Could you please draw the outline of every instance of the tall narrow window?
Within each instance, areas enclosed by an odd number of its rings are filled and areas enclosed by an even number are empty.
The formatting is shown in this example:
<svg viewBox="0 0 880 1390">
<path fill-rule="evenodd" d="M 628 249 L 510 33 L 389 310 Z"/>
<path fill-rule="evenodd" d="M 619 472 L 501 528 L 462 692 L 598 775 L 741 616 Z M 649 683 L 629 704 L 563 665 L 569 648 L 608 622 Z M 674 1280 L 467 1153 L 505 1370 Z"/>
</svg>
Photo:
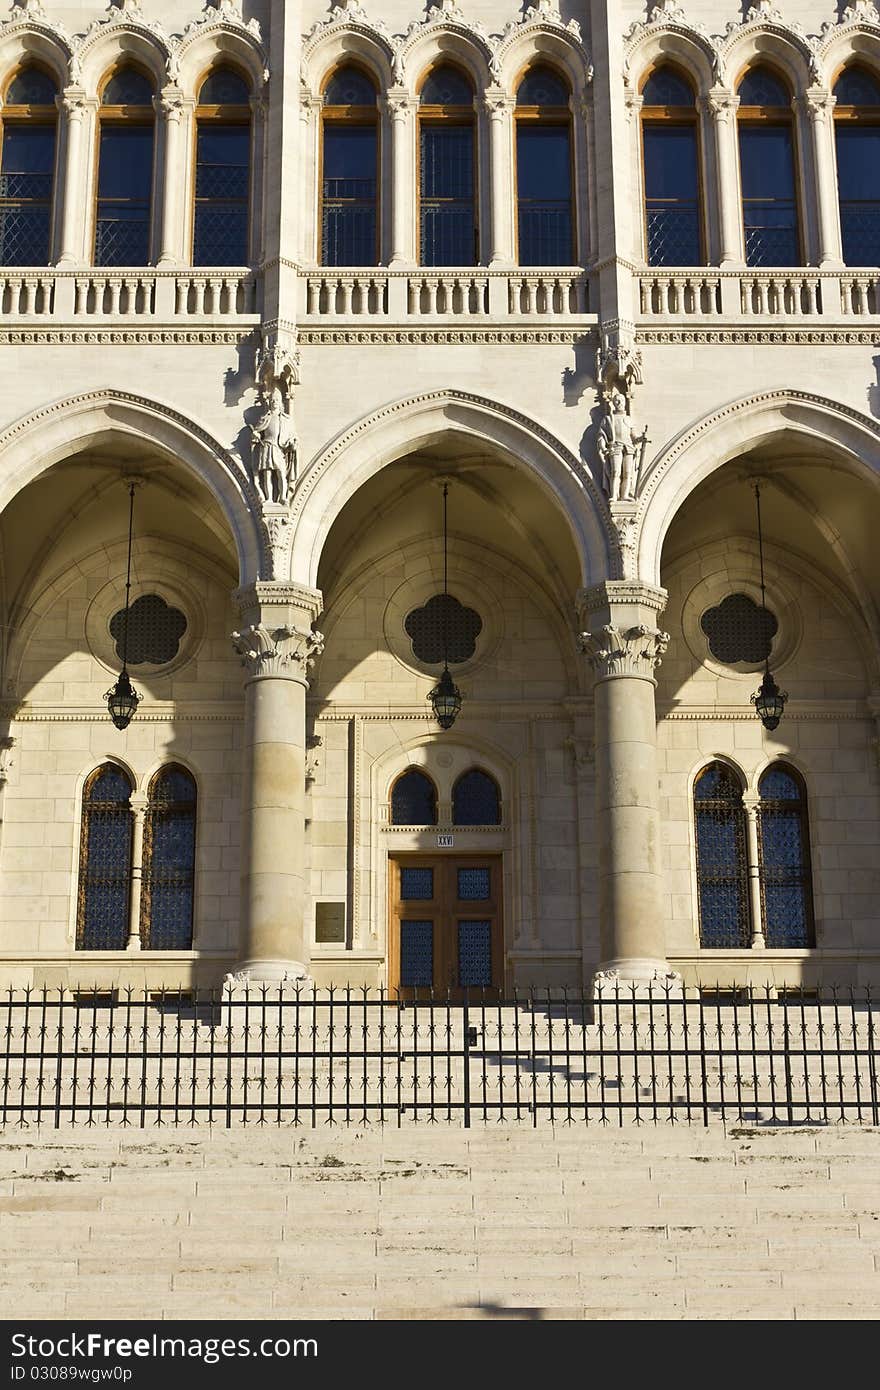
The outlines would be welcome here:
<svg viewBox="0 0 880 1390">
<path fill-rule="evenodd" d="M 161 769 L 151 781 L 145 823 L 140 927 L 142 948 L 156 950 L 184 950 L 192 947 L 196 812 L 196 787 L 192 775 L 180 766 L 172 765 Z"/>
<path fill-rule="evenodd" d="M 197 266 L 227 265 L 234 266 L 247 264 L 249 257 L 249 219 L 251 168 L 250 90 L 245 80 L 234 70 L 226 66 L 215 68 L 201 85 L 196 113 L 196 156 L 193 264 Z"/>
<path fill-rule="evenodd" d="M 378 129 L 376 89 L 370 77 L 358 67 L 349 66 L 337 69 L 324 91 L 321 222 L 321 261 L 326 266 L 370 266 L 378 262 L 377 174 L 378 166 Z"/>
<path fill-rule="evenodd" d="M 848 266 L 880 266 L 880 79 L 863 67 L 851 66 L 842 73 L 833 90 L 837 101 L 834 114 L 843 259 Z"/>
<path fill-rule="evenodd" d="M 460 776 L 455 783 L 453 790 L 453 823 L 458 826 L 473 825 L 495 825 L 501 822 L 501 805 L 498 785 L 490 775 L 479 769 L 471 769 Z"/>
<path fill-rule="evenodd" d="M 567 265 L 574 260 L 572 205 L 571 144 L 569 90 L 563 79 L 548 67 L 540 65 L 529 70 L 519 85 L 516 101 L 516 148 L 518 255 L 519 263 L 524 266 Z"/>
<path fill-rule="evenodd" d="M 799 264 L 801 259 L 791 104 L 791 98 L 781 78 L 768 68 L 754 67 L 748 71 L 739 86 L 738 130 L 746 259 L 748 266 L 787 267 Z"/>
<path fill-rule="evenodd" d="M 129 934 L 129 913 L 131 886 L 133 815 L 130 804 L 132 784 L 128 776 L 119 766 L 107 763 L 95 770 L 88 778 L 83 791 L 77 912 L 76 947 L 82 950 L 125 950 Z"/>
<path fill-rule="evenodd" d="M 116 71 L 104 89 L 100 112 L 95 249 L 95 264 L 99 266 L 143 266 L 149 262 L 151 237 L 154 136 L 153 86 L 151 80 L 136 68 L 127 66 Z"/>
<path fill-rule="evenodd" d="M 742 785 L 732 769 L 722 762 L 712 762 L 698 775 L 694 790 L 694 809 L 696 837 L 700 946 L 714 948 L 745 948 L 751 945 L 745 812 L 742 799 Z"/>
<path fill-rule="evenodd" d="M 645 232 L 648 264 L 659 266 L 695 266 L 704 263 L 699 183 L 699 155 L 697 114 L 693 89 L 687 79 L 674 68 L 663 65 L 651 74 L 643 88 L 642 128 L 645 210 Z"/>
<path fill-rule="evenodd" d="M 759 829 L 760 873 L 765 943 L 768 948 L 807 948 L 815 945 L 806 794 L 801 778 L 792 768 L 778 762 L 766 770 L 759 782 L 760 806 Z"/>
<path fill-rule="evenodd" d="M 57 90 L 56 82 L 39 67 L 26 66 L 17 73 L 8 86 L 2 110 L 2 156 L 0 160 L 0 264 L 7 266 L 40 266 L 48 264 L 50 256 L 51 222 L 56 154 L 57 111 L 55 105 Z"/>
<path fill-rule="evenodd" d="M 473 92 L 469 79 L 458 68 L 443 65 L 434 69 L 424 82 L 420 96 L 419 141 L 419 193 L 420 259 L 423 266 L 464 266 L 477 264 L 479 257 L 475 196 L 475 160 Z"/>
<path fill-rule="evenodd" d="M 436 789 L 432 781 L 426 774 L 415 768 L 410 768 L 397 779 L 392 790 L 391 801 L 391 823 L 395 825 L 433 825 L 437 823 L 437 800 Z"/>
</svg>

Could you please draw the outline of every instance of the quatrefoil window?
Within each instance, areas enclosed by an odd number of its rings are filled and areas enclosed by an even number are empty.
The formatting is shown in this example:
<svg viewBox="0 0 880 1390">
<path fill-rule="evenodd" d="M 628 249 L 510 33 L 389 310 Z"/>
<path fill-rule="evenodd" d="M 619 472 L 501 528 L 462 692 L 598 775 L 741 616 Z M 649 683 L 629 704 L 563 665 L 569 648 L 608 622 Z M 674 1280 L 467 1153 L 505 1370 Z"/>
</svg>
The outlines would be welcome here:
<svg viewBox="0 0 880 1390">
<path fill-rule="evenodd" d="M 411 640 L 413 655 L 426 666 L 438 664 L 444 660 L 444 636 L 449 664 L 461 663 L 470 659 L 474 654 L 478 637 L 483 625 L 480 615 L 474 610 L 463 605 L 451 595 L 439 594 L 429 599 L 423 606 L 411 611 L 404 622 L 405 629 Z"/>
<path fill-rule="evenodd" d="M 710 652 L 720 662 L 730 665 L 739 663 L 758 664 L 764 662 L 770 655 L 773 639 L 778 630 L 778 620 L 770 610 L 757 604 L 749 595 L 738 593 L 727 596 L 721 603 L 705 612 L 701 620 L 701 627 L 707 638 Z"/>
<path fill-rule="evenodd" d="M 146 664 L 165 665 L 177 656 L 182 638 L 187 628 L 187 620 L 182 611 L 170 605 L 158 594 L 153 593 L 139 596 L 129 609 L 127 644 L 127 661 L 131 667 Z M 114 614 L 109 623 L 110 632 L 116 643 L 116 653 L 121 662 L 125 657 L 125 610 L 121 609 Z"/>
</svg>

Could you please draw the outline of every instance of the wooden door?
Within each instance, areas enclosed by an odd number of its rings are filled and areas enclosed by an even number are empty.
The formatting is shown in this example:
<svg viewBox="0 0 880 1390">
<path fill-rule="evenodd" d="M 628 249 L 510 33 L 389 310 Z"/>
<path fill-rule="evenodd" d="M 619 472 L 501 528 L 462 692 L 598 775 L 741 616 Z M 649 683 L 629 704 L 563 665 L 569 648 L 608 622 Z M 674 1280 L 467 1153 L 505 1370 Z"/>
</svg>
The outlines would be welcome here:
<svg viewBox="0 0 880 1390">
<path fill-rule="evenodd" d="M 503 982 L 503 945 L 501 856 L 407 854 L 389 858 L 390 939 L 389 948 L 389 987 L 403 997 L 427 998 L 432 991 L 441 998 L 500 992 Z"/>
</svg>

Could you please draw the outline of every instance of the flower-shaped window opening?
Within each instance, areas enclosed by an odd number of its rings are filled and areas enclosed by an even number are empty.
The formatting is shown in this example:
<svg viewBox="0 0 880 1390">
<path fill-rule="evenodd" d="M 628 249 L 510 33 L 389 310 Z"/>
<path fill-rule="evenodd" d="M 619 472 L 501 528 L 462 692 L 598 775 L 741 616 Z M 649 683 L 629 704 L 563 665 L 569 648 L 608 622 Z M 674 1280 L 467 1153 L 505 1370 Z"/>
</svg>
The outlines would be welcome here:
<svg viewBox="0 0 880 1390">
<path fill-rule="evenodd" d="M 701 627 L 707 638 L 710 652 L 719 661 L 725 664 L 747 663 L 751 665 L 763 663 L 770 655 L 773 640 L 778 630 L 778 620 L 770 610 L 757 604 L 749 595 L 739 593 L 727 596 L 720 604 L 704 613 L 701 620 Z"/>
<path fill-rule="evenodd" d="M 165 665 L 177 656 L 182 638 L 187 628 L 187 620 L 182 611 L 166 603 L 160 595 L 153 593 L 140 596 L 130 607 L 128 618 L 127 653 L 125 651 L 125 610 L 121 609 L 114 614 L 108 626 L 116 644 L 116 652 L 121 662 L 127 656 L 128 665 L 135 666 L 146 664 Z"/>
<path fill-rule="evenodd" d="M 439 594 L 431 598 L 421 607 L 411 611 L 404 622 L 405 629 L 411 640 L 413 655 L 426 666 L 442 663 L 445 654 L 450 664 L 465 662 L 473 656 L 476 648 L 476 640 L 482 629 L 482 619 L 476 611 L 463 605 L 451 595 Z"/>
</svg>

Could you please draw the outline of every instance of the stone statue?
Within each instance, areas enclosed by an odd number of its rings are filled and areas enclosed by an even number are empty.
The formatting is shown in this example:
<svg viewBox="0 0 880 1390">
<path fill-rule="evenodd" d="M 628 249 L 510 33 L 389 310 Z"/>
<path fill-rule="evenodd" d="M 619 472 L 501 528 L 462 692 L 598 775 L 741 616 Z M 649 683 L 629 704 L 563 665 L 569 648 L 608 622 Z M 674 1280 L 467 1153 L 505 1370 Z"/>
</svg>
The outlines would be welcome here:
<svg viewBox="0 0 880 1390">
<path fill-rule="evenodd" d="M 262 416 L 251 427 L 252 469 L 255 482 L 266 502 L 286 504 L 289 500 L 293 483 L 296 478 L 297 448 L 292 419 L 284 412 L 282 392 L 276 385 L 269 393 L 267 406 Z"/>
<path fill-rule="evenodd" d="M 597 440 L 597 450 L 603 465 L 603 485 L 610 501 L 625 501 L 634 500 L 647 442 L 647 431 L 640 435 L 636 434 L 631 417 L 628 412 L 626 398 L 619 392 L 615 392 L 601 424 Z"/>
</svg>

